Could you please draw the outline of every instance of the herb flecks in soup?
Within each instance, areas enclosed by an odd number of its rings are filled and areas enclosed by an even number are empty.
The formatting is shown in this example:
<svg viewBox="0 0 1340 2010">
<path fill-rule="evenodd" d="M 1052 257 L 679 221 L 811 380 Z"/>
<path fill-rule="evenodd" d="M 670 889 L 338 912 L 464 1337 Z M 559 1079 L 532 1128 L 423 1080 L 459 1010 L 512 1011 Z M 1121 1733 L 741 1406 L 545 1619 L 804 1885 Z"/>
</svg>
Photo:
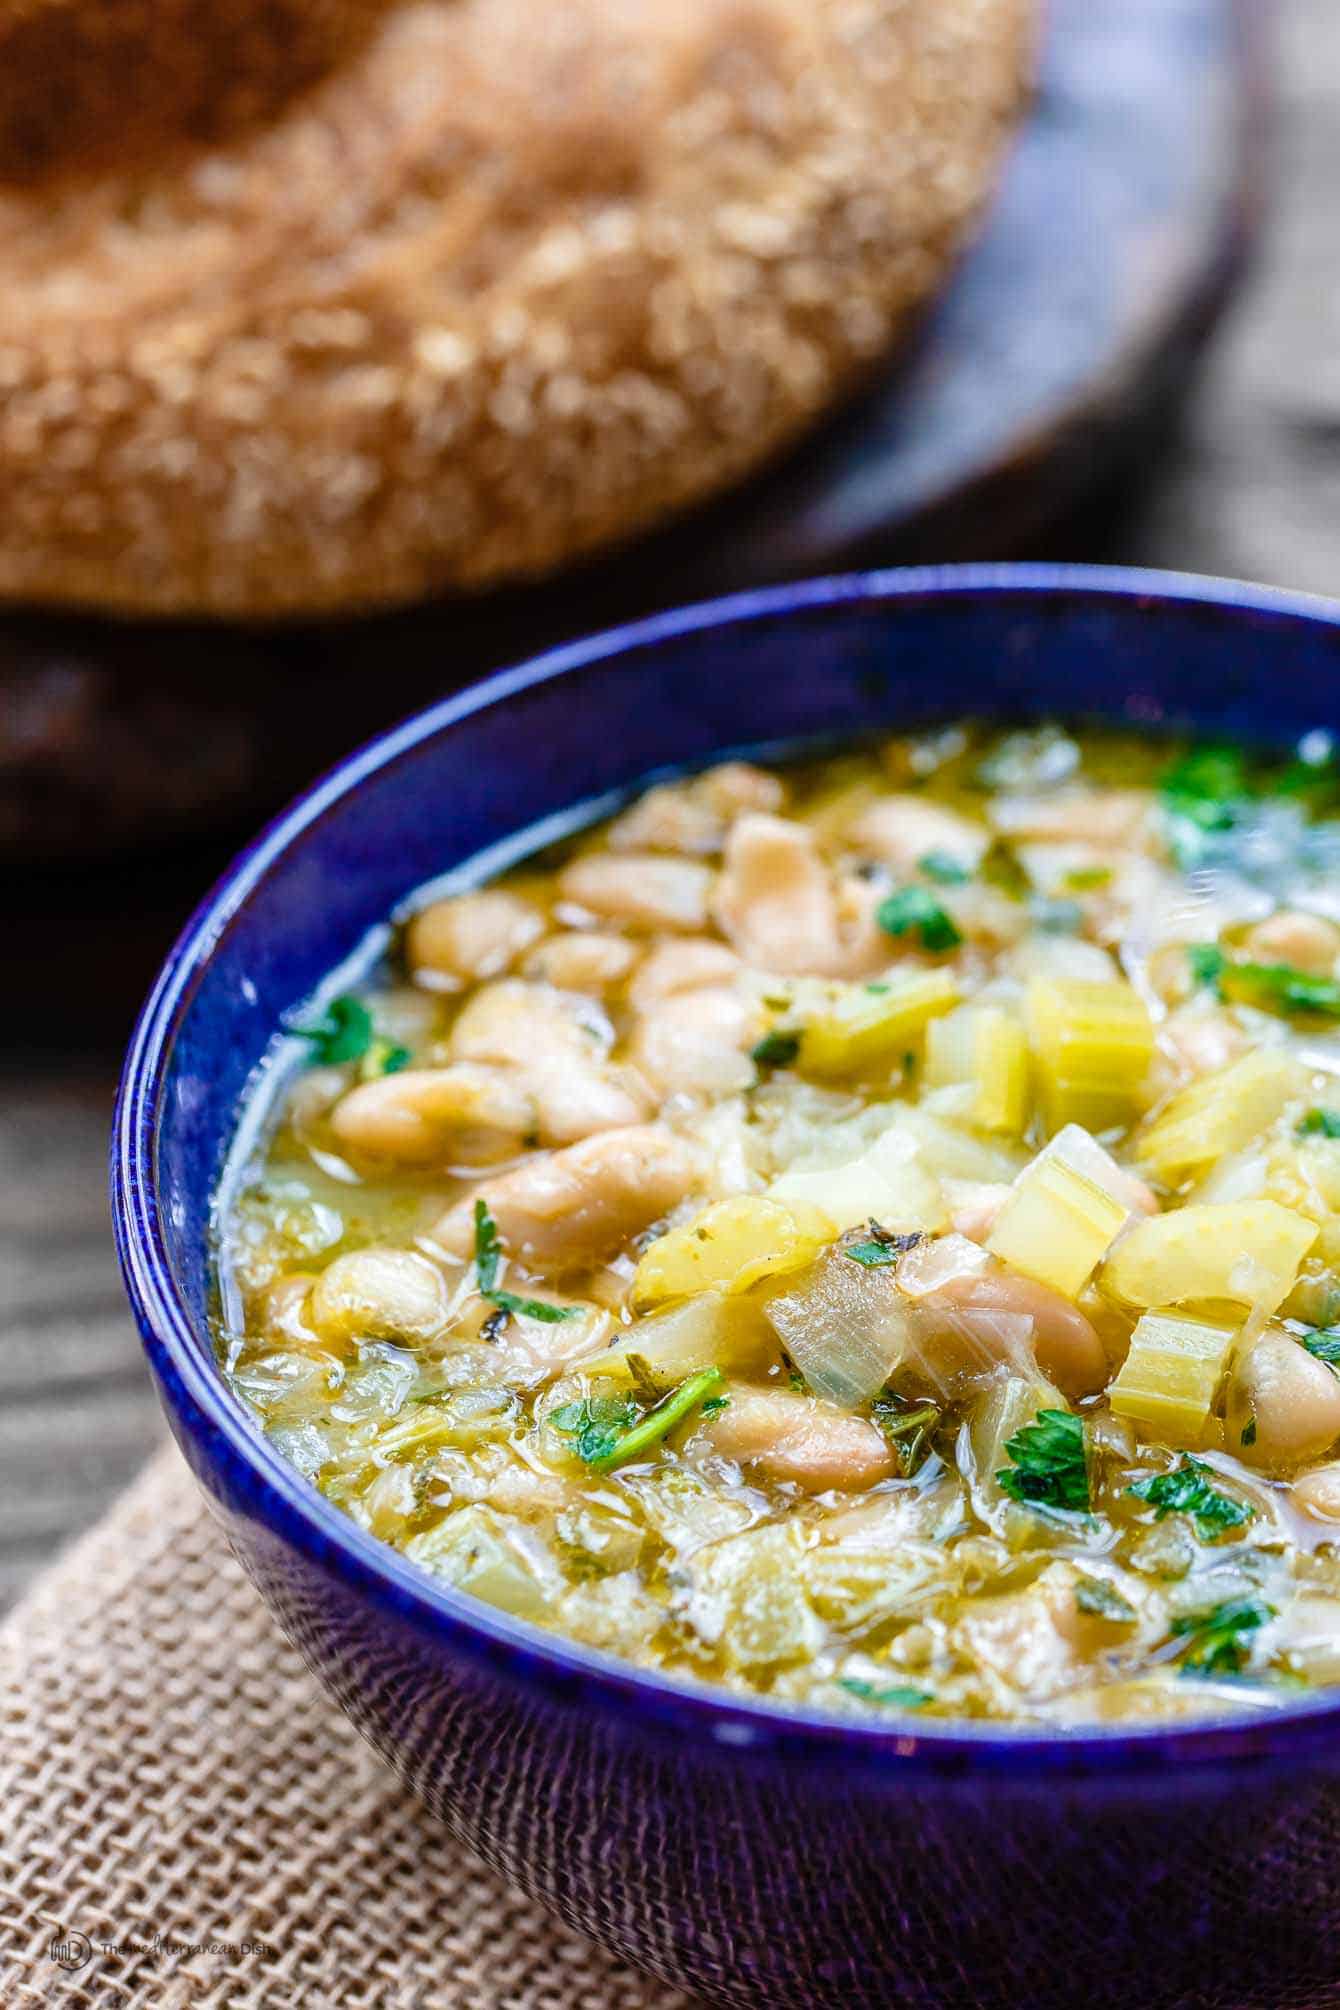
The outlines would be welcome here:
<svg viewBox="0 0 1340 2010">
<path fill-rule="evenodd" d="M 1043 1723 L 1136 1721 L 1284 1704 L 1302 1687 L 1340 1680 L 1340 832 L 1331 749 L 1316 735 L 1289 761 L 1044 730 L 992 737 L 969 726 L 777 774 L 739 762 L 650 790 L 621 816 L 491 886 L 420 906 L 377 985 L 312 1010 L 266 1157 L 223 1221 L 226 1374 L 282 1449 L 329 1499 L 426 1570 L 506 1612 L 652 1668 L 830 1709 Z"/>
</svg>

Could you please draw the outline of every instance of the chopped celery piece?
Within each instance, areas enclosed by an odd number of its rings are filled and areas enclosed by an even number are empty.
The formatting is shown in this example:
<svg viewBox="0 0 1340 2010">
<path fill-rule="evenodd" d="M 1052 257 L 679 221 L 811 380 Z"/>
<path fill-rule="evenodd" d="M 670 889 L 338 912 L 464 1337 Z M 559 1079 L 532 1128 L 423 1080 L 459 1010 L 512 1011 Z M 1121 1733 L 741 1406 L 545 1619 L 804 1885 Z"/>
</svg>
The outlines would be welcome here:
<svg viewBox="0 0 1340 2010">
<path fill-rule="evenodd" d="M 953 1008 L 961 998 L 958 986 L 948 969 L 895 973 L 878 984 L 838 987 L 802 1013 L 802 1037 L 797 1065 L 803 1073 L 834 1077 L 854 1074 L 897 1061 L 922 1034 L 930 1021 Z"/>
<path fill-rule="evenodd" d="M 1149 1307 L 1222 1302 L 1261 1312 L 1273 1312 L 1289 1294 L 1300 1264 L 1319 1234 L 1315 1223 L 1267 1198 L 1220 1204 L 1194 1204 L 1138 1222 L 1114 1249 L 1099 1280 L 1108 1294 L 1132 1306 Z"/>
<path fill-rule="evenodd" d="M 966 1113 L 970 1122 L 985 1130 L 1019 1135 L 1027 1119 L 1028 1065 L 1027 1041 L 1021 1024 L 997 1006 L 966 1006 L 932 1022 L 927 1028 L 925 1082 L 931 1087 L 967 1084 L 972 1088 L 972 1101 Z"/>
<path fill-rule="evenodd" d="M 1028 984 L 1026 1014 L 1044 1112 L 1050 1130 L 1072 1121 L 1094 1131 L 1129 1123 L 1140 1111 L 1153 1048 L 1153 1030 L 1146 1007 L 1132 987 L 1119 981 L 1096 982 L 1037 976 Z"/>
<path fill-rule="evenodd" d="M 1299 1084 L 1299 1066 L 1278 1049 L 1255 1049 L 1219 1072 L 1198 1079 L 1174 1095 L 1136 1145 L 1139 1162 L 1166 1186 L 1175 1186 L 1246 1146 L 1277 1119 Z"/>
<path fill-rule="evenodd" d="M 1134 1330 L 1125 1363 L 1108 1389 L 1112 1412 L 1143 1426 L 1152 1439 L 1176 1447 L 1199 1446 L 1239 1330 L 1236 1325 L 1225 1325 L 1172 1312 L 1145 1312 Z"/>
<path fill-rule="evenodd" d="M 730 1294 L 744 1291 L 763 1279 L 807 1267 L 838 1232 L 828 1216 L 801 1202 L 788 1205 L 766 1196 L 741 1195 L 715 1202 L 683 1226 L 669 1231 L 646 1248 L 631 1286 L 633 1303 L 640 1310 L 715 1288 Z"/>
<path fill-rule="evenodd" d="M 904 1129 L 890 1126 L 865 1152 L 844 1164 L 824 1170 L 789 1172 L 772 1183 L 769 1196 L 788 1205 L 818 1209 L 841 1231 L 873 1219 L 895 1231 L 920 1230 L 935 1232 L 947 1226 L 949 1217 L 939 1181 L 924 1167 L 916 1138 Z"/>
<path fill-rule="evenodd" d="M 1037 1155 L 1019 1175 L 987 1241 L 987 1248 L 1005 1263 L 1073 1299 L 1099 1265 L 1129 1215 L 1128 1207 L 1050 1146 Z"/>
</svg>

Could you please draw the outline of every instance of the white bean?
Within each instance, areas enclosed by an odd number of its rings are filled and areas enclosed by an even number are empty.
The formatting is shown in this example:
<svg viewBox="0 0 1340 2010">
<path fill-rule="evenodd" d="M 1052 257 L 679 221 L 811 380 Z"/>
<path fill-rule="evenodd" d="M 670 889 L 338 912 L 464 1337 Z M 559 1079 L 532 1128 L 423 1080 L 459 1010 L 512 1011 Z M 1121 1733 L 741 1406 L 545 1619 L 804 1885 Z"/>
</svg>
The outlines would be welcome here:
<svg viewBox="0 0 1340 2010">
<path fill-rule="evenodd" d="M 545 1274 L 593 1266 L 621 1251 L 635 1235 L 669 1212 L 703 1176 L 704 1168 L 692 1146 L 661 1125 L 649 1125 L 606 1131 L 567 1148 L 531 1160 L 511 1172 L 484 1183 L 478 1191 L 493 1214 L 507 1252 Z M 454 1206 L 437 1224 L 433 1235 L 445 1250 L 464 1256 L 473 1247 L 473 1195 Z"/>
<path fill-rule="evenodd" d="M 1242 1428 L 1230 1428 L 1230 1443 L 1246 1463 L 1266 1468 L 1294 1467 L 1327 1451 L 1340 1436 L 1340 1377 L 1283 1330 L 1272 1328 L 1263 1333 L 1235 1369 L 1229 1407 L 1231 1426 L 1254 1418 L 1255 1430 L 1250 1443 L 1241 1444 Z"/>
<path fill-rule="evenodd" d="M 639 928 L 701 931 L 707 920 L 707 905 L 713 877 L 709 867 L 684 859 L 644 854 L 593 853 L 576 859 L 559 874 L 558 886 L 562 898 L 595 915 Z"/>
<path fill-rule="evenodd" d="M 435 902 L 413 917 L 406 932 L 406 953 L 411 970 L 422 981 L 443 989 L 501 974 L 545 931 L 545 920 L 535 905 L 510 892 L 495 889 L 465 894 Z"/>
<path fill-rule="evenodd" d="M 360 1337 L 423 1341 L 437 1335 L 447 1323 L 449 1299 L 442 1273 L 428 1259 L 410 1250 L 373 1247 L 338 1256 L 321 1275 L 312 1292 L 308 1309 L 312 1323 L 322 1338 L 337 1341 Z"/>
<path fill-rule="evenodd" d="M 737 1384 L 732 1386 L 729 1404 L 705 1426 L 704 1434 L 712 1449 L 779 1483 L 791 1483 L 810 1493 L 831 1489 L 863 1490 L 896 1472 L 896 1462 L 885 1438 L 873 1424 L 818 1399 L 782 1390 L 761 1390 Z"/>
</svg>

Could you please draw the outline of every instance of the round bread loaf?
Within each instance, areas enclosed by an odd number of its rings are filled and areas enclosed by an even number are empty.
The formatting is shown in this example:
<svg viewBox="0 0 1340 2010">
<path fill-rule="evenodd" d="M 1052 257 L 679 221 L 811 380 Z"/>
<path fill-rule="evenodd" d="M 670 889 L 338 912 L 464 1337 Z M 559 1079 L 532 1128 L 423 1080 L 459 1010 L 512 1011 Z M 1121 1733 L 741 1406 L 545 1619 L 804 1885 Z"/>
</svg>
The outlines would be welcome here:
<svg viewBox="0 0 1340 2010">
<path fill-rule="evenodd" d="M 176 0 L 0 0 L 0 596 L 120 610 L 253 616 L 366 607 L 543 572 L 655 522 L 750 472 L 858 382 L 936 286 L 987 190 L 1023 90 L 1035 0 Z"/>
</svg>

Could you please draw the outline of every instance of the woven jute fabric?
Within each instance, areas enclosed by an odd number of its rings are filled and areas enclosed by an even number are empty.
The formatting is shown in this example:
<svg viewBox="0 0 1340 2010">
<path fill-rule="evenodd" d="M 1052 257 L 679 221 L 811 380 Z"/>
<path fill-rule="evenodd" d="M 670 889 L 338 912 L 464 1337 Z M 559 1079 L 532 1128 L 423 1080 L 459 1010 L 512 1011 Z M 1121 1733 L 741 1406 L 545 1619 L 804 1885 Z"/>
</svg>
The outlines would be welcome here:
<svg viewBox="0 0 1340 2010">
<path fill-rule="evenodd" d="M 615 1963 L 483 1868 L 403 1789 L 310 1676 L 243 1575 L 174 1448 L 162 1451 L 104 1521 L 41 1580 L 0 1629 L 0 2006 L 55 2004 L 74 2010 L 563 2010 L 692 2010 L 685 1998 Z"/>
</svg>

